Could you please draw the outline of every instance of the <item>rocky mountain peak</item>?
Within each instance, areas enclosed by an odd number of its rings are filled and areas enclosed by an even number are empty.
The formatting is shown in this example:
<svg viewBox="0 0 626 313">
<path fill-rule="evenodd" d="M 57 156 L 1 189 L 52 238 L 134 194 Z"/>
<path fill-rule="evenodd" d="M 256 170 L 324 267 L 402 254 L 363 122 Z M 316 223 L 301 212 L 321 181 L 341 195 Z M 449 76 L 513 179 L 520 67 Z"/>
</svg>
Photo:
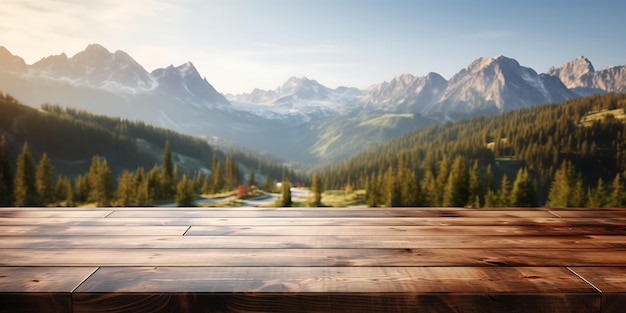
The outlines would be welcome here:
<svg viewBox="0 0 626 313">
<path fill-rule="evenodd" d="M 27 66 L 23 59 L 21 57 L 13 55 L 9 50 L 2 46 L 0 46 L 0 70 L 8 71 L 21 72 L 25 71 Z"/>
</svg>

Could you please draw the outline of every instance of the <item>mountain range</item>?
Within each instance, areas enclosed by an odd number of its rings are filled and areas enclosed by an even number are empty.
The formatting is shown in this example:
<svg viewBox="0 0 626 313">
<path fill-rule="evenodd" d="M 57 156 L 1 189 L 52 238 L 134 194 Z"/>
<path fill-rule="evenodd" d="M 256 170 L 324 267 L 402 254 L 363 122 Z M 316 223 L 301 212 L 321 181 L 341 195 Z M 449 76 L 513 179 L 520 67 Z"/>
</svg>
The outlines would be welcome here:
<svg viewBox="0 0 626 313">
<path fill-rule="evenodd" d="M 222 95 L 201 75 L 191 62 L 177 66 L 171 65 L 148 72 L 124 51 L 111 52 L 98 44 L 92 44 L 72 57 L 63 54 L 50 56 L 30 65 L 0 46 L 0 91 L 8 93 L 29 104 L 55 103 L 96 113 L 143 121 L 185 133 L 274 153 L 280 157 L 305 163 L 316 163 L 344 158 L 371 145 L 408 131 L 441 121 L 502 112 L 550 102 L 555 103 L 588 94 L 626 91 L 626 66 L 615 66 L 596 71 L 587 58 L 581 57 L 540 74 L 510 58 L 499 56 L 478 59 L 447 80 L 435 72 L 421 77 L 403 74 L 364 90 L 351 87 L 329 88 L 312 79 L 292 77 L 274 90 L 255 89 L 249 93 L 236 95 Z"/>
</svg>

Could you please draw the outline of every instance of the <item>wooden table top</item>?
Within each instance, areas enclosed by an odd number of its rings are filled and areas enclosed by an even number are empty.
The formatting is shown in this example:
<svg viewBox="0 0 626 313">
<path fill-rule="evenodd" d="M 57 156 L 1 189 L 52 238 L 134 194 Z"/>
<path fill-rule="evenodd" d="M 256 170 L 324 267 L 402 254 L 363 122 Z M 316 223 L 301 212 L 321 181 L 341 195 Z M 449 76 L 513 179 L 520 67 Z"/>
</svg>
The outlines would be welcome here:
<svg viewBox="0 0 626 313">
<path fill-rule="evenodd" d="M 509 208 L 487 209 L 446 208 L 355 208 L 0 208 L 0 312 L 422 312 L 624 312 L 626 308 L 626 209 L 583 209 Z"/>
</svg>

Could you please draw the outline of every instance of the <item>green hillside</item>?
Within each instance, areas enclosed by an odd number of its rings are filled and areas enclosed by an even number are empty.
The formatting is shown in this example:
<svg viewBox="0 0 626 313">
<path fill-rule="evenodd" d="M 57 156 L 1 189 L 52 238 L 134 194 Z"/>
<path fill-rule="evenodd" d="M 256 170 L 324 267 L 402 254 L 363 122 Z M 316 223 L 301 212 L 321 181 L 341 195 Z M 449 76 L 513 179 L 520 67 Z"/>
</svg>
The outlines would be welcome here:
<svg viewBox="0 0 626 313">
<path fill-rule="evenodd" d="M 623 117 L 623 110 L 626 106 L 626 94 L 607 94 L 576 99 L 560 104 L 549 104 L 521 110 L 507 112 L 500 115 L 444 123 L 420 129 L 398 137 L 354 155 L 345 161 L 333 166 L 322 175 L 330 188 L 344 186 L 349 180 L 357 188 L 365 188 L 382 193 L 381 198 L 371 204 L 390 204 L 389 195 L 399 194 L 405 183 L 416 185 L 413 193 L 418 193 L 421 198 L 414 201 L 411 205 L 450 205 L 444 202 L 444 193 L 454 191 L 454 183 L 460 183 L 465 185 L 456 189 L 462 193 L 455 206 L 474 205 L 477 196 L 482 207 L 502 190 L 502 180 L 506 175 L 506 192 L 510 192 L 521 168 L 526 169 L 536 195 L 536 204 L 545 204 L 549 202 L 551 188 L 562 173 L 567 173 L 569 196 L 574 197 L 573 192 L 582 193 L 586 204 L 601 178 L 603 186 L 611 185 L 616 179 L 620 180 L 616 185 L 603 191 L 620 193 L 624 181 L 623 174 L 626 169 L 626 126 Z M 472 175 L 478 176 L 479 187 L 471 186 Z M 401 172 L 411 173 L 416 178 L 405 177 Z M 461 174 L 452 174 L 452 170 L 462 170 Z M 459 157 L 463 164 L 453 165 Z"/>
<path fill-rule="evenodd" d="M 128 171 L 132 173 L 139 169 L 147 173 L 149 169 L 158 170 L 163 161 L 166 142 L 170 144 L 171 158 L 179 176 L 184 174 L 195 179 L 195 185 L 199 191 L 204 175 L 215 170 L 216 162 L 220 163 L 219 169 L 224 171 L 231 183 L 246 182 L 247 173 L 254 168 L 258 179 L 267 177 L 271 181 L 278 181 L 285 177 L 295 182 L 307 181 L 306 177 L 300 176 L 285 166 L 285 162 L 270 156 L 257 156 L 251 151 L 230 147 L 226 151 L 212 147 L 203 139 L 152 126 L 141 122 L 90 114 L 88 112 L 62 108 L 55 105 L 43 105 L 40 110 L 24 105 L 9 95 L 0 95 L 0 136 L 5 140 L 1 159 L 8 165 L 1 169 L 0 180 L 3 180 L 17 170 L 18 165 L 16 161 L 24 144 L 28 144 L 33 163 L 37 164 L 45 153 L 50 160 L 53 170 L 51 179 L 64 178 L 79 184 L 94 167 L 94 155 L 105 161 L 111 172 L 111 188 L 116 188 L 117 178 Z M 11 193 L 11 178 L 0 186 L 3 198 Z M 173 177 L 173 183 L 179 178 Z"/>
</svg>

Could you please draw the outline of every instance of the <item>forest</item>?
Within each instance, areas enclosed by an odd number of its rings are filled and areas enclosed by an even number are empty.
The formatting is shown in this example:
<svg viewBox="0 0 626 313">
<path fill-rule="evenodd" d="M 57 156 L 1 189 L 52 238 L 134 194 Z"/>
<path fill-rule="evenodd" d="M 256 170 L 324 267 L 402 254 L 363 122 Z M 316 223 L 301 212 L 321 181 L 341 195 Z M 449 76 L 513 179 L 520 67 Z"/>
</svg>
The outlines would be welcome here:
<svg viewBox="0 0 626 313">
<path fill-rule="evenodd" d="M 338 189 L 348 190 L 365 189 L 365 204 L 372 207 L 420 206 L 449 207 L 527 207 L 540 206 L 563 207 L 625 207 L 626 153 L 624 143 L 626 128 L 626 94 L 606 94 L 581 98 L 558 104 L 549 104 L 487 116 L 429 126 L 398 137 L 356 154 L 345 160 L 305 174 L 287 167 L 279 159 L 258 157 L 248 151 L 233 149 L 227 153 L 213 148 L 204 140 L 136 122 L 101 116 L 53 105 L 44 105 L 38 110 L 24 106 L 7 94 L 0 97 L 0 121 L 2 140 L 0 154 L 0 205 L 76 205 L 95 202 L 98 206 L 150 206 L 160 199 L 176 198 L 179 204 L 190 204 L 191 195 L 237 189 L 241 184 L 258 185 L 270 190 L 270 181 L 285 180 L 308 185 L 311 181 L 315 191 Z M 174 159 L 197 158 L 200 162 L 180 168 Z M 140 145 L 142 141 L 154 146 L 162 146 L 158 154 Z M 256 176 L 265 178 L 262 185 L 254 181 Z M 248 180 L 244 179 L 240 166 L 247 170 Z M 76 163 L 82 171 L 67 166 Z M 321 199 L 315 198 L 314 203 L 322 205 Z M 36 163 L 33 155 L 41 156 Z"/>
<path fill-rule="evenodd" d="M 328 166 L 319 173 L 326 189 L 341 188 L 347 185 L 351 188 L 366 189 L 368 206 L 460 206 L 475 207 L 548 205 L 553 207 L 624 206 L 624 180 L 626 165 L 625 124 L 626 94 L 604 94 L 567 101 L 561 104 L 549 104 L 487 116 L 435 125 L 403 135 L 354 155 L 343 162 Z"/>
<path fill-rule="evenodd" d="M 286 165 L 284 161 L 271 157 L 258 157 L 248 150 L 231 147 L 226 151 L 210 146 L 206 140 L 182 134 L 134 121 L 95 115 L 82 111 L 45 104 L 38 110 L 24 105 L 9 95 L 0 95 L 0 202 L 1 206 L 26 206 L 79 205 L 89 202 L 101 206 L 117 205 L 132 206 L 150 206 L 160 199 L 178 198 L 179 189 L 189 194 L 214 193 L 237 188 L 248 177 L 247 182 L 254 181 L 254 175 L 264 179 L 263 184 L 267 187 L 276 180 L 286 179 L 295 182 L 306 181 L 306 176 L 300 175 Z M 240 170 L 240 166 L 245 169 L 246 175 Z"/>
</svg>

